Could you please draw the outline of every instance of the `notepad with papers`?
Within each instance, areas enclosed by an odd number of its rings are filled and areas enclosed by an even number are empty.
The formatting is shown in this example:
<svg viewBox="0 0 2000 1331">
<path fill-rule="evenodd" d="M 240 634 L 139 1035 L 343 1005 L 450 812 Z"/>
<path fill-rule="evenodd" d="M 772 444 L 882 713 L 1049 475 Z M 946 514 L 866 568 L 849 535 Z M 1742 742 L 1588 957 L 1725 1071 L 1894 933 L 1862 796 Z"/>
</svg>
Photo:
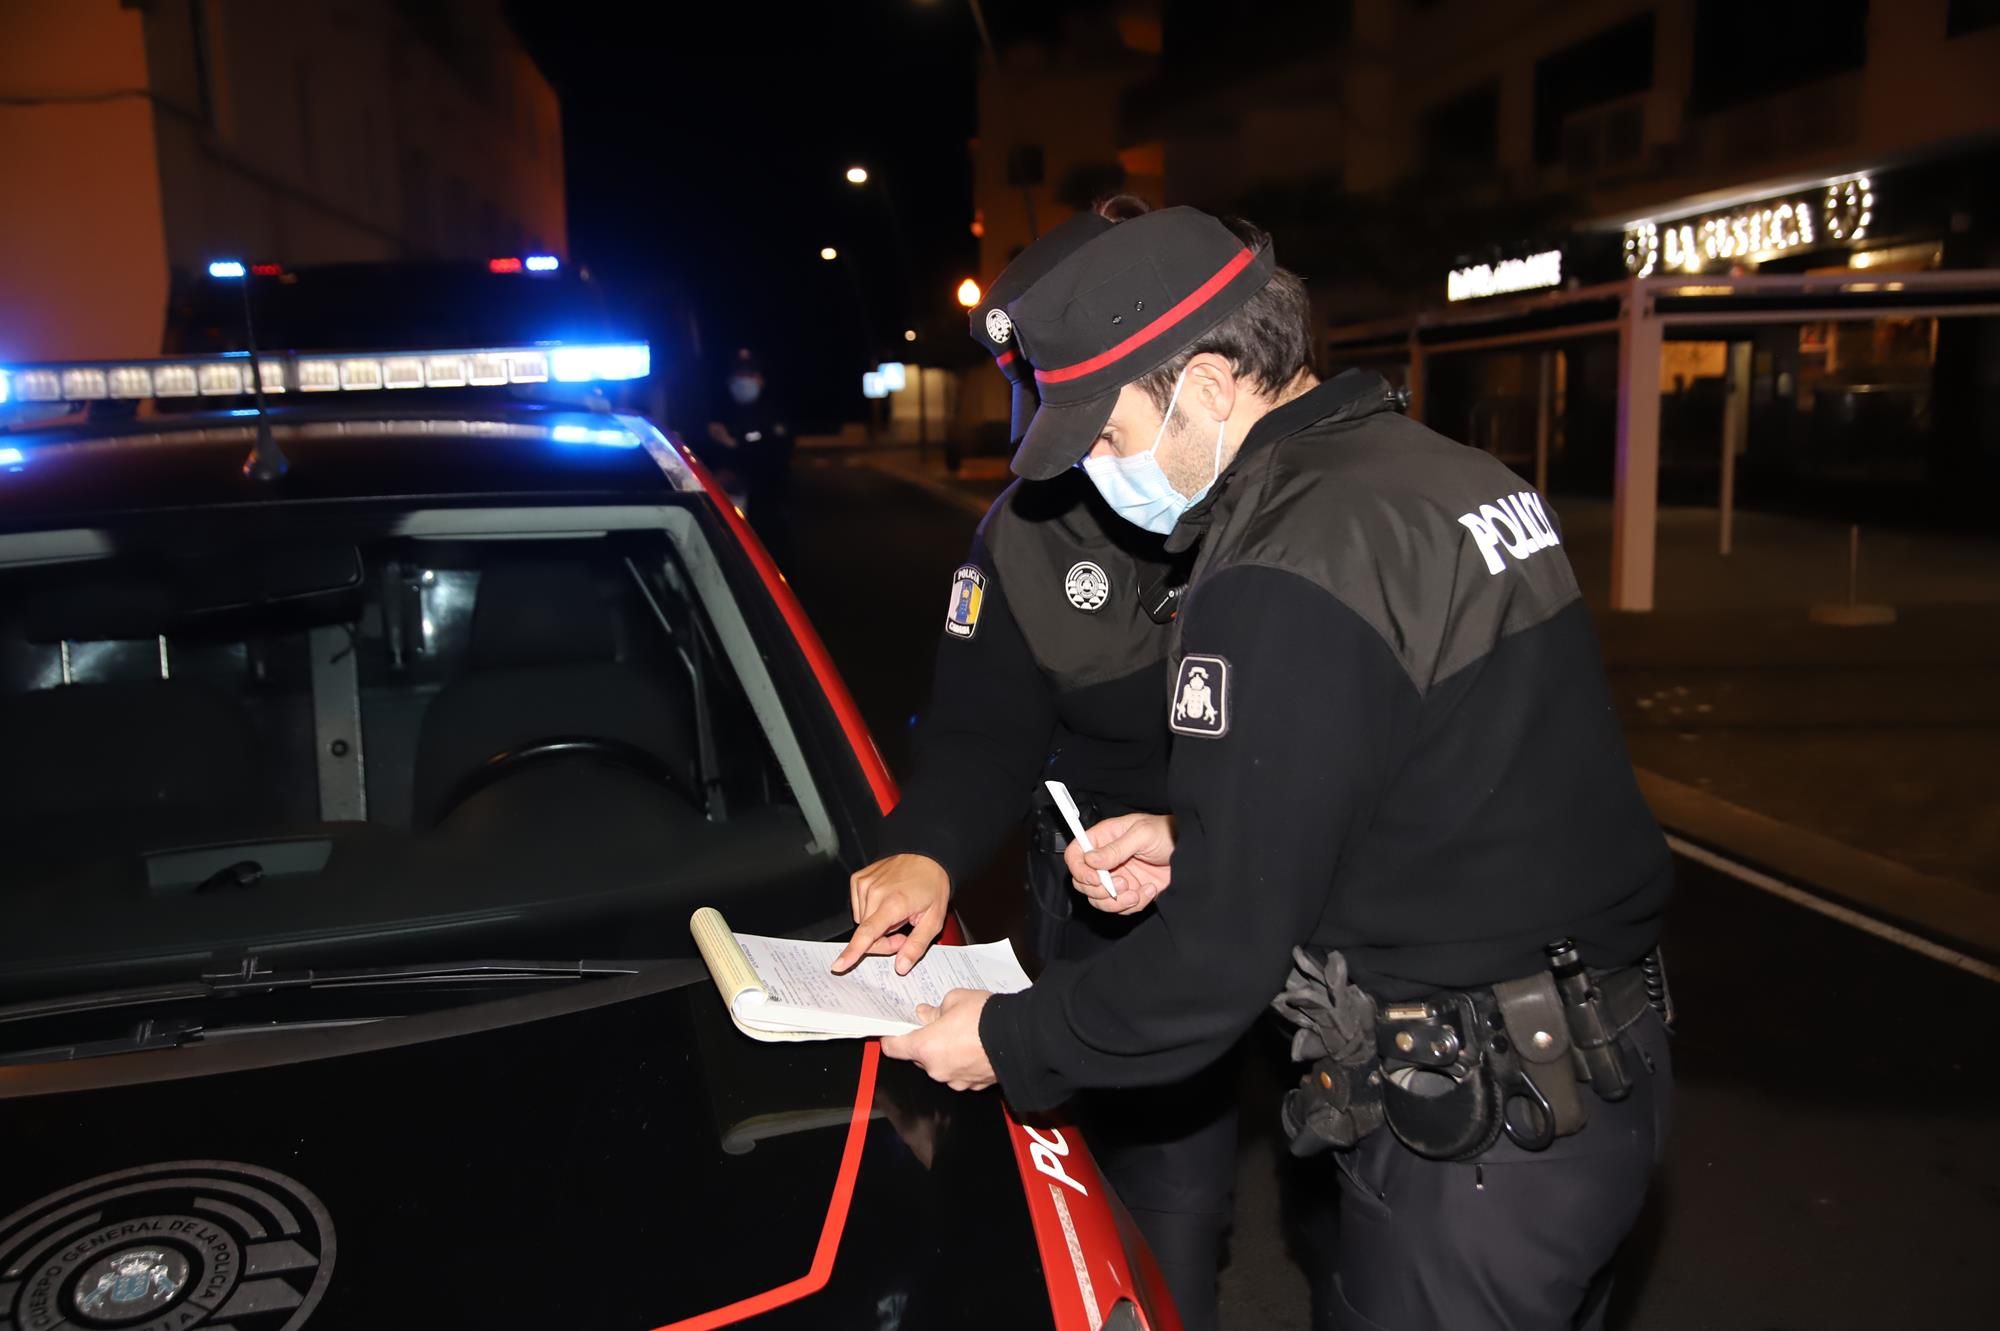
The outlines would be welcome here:
<svg viewBox="0 0 2000 1331">
<path fill-rule="evenodd" d="M 691 918 L 690 929 L 735 1025 L 750 1037 L 770 1041 L 858 1038 L 900 1034 L 919 1029 L 918 1005 L 937 1005 L 948 991 L 959 988 L 1015 993 L 1031 983 L 1006 941 L 969 946 L 933 945 L 906 977 L 895 972 L 892 956 L 871 956 L 844 975 L 833 975 L 830 967 L 843 948 L 839 942 L 814 942 L 733 933 L 718 910 L 703 907 Z"/>
</svg>

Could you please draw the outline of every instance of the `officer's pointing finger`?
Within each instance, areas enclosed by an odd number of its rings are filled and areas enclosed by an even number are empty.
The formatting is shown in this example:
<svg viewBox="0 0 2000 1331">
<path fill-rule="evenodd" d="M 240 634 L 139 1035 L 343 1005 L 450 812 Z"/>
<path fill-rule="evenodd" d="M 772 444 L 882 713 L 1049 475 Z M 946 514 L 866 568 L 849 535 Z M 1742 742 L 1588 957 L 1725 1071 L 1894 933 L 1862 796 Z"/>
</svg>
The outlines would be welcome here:
<svg viewBox="0 0 2000 1331">
<path fill-rule="evenodd" d="M 893 899 L 876 907 L 858 925 L 850 941 L 835 960 L 831 969 L 836 973 L 845 973 L 873 950 L 874 945 L 888 933 L 905 922 L 900 900 Z"/>
</svg>

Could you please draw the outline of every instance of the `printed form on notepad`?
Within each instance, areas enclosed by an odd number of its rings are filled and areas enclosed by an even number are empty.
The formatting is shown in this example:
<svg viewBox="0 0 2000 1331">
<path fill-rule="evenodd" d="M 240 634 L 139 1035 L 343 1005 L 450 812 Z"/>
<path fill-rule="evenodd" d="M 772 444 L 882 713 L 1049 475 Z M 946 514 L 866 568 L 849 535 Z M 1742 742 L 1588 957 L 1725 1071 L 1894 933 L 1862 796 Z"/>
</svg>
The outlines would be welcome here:
<svg viewBox="0 0 2000 1331">
<path fill-rule="evenodd" d="M 1028 987 L 1029 981 L 1009 945 L 1003 942 L 964 947 L 932 948 L 907 976 L 896 974 L 893 956 L 868 956 L 846 975 L 832 975 L 830 968 L 841 951 L 841 943 L 800 941 L 751 935 L 735 935 L 774 1003 L 907 1024 L 913 1029 L 919 1024 L 915 1009 L 921 1004 L 939 1005 L 947 992 L 959 988 L 1009 993 Z"/>
</svg>

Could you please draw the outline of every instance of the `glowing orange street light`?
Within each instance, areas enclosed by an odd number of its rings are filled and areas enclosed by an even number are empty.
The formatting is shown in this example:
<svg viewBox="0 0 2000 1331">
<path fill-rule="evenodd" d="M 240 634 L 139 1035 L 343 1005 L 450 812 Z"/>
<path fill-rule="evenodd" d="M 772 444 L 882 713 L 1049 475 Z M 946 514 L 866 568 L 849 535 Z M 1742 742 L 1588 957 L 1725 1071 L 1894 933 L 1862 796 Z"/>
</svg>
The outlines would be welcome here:
<svg viewBox="0 0 2000 1331">
<path fill-rule="evenodd" d="M 956 294 L 958 302 L 964 307 L 969 309 L 974 307 L 978 304 L 981 297 L 981 289 L 975 280 L 968 277 L 959 284 Z"/>
<path fill-rule="evenodd" d="M 869 179 L 869 173 L 864 166 L 854 165 L 847 169 L 845 175 L 846 180 L 851 184 L 858 186 L 866 184 Z"/>
<path fill-rule="evenodd" d="M 838 252 L 834 247 L 828 246 L 822 248 L 819 253 L 819 257 L 824 261 L 832 261 L 838 258 Z"/>
</svg>

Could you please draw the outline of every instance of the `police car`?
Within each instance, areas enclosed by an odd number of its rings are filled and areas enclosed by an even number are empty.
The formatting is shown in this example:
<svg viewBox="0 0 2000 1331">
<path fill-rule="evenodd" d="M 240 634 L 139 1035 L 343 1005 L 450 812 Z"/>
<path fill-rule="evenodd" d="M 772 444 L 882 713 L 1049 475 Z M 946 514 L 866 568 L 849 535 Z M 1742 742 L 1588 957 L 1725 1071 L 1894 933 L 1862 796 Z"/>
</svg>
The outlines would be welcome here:
<svg viewBox="0 0 2000 1331">
<path fill-rule="evenodd" d="M 826 653 L 774 565 L 686 448 L 638 415 L 575 409 L 577 392 L 637 382 L 651 366 L 643 343 L 527 342 L 380 352 L 208 354 L 0 370 L 0 1328 L 590 1327 L 1164 1328 L 1178 1325 L 1142 1245 L 1068 1124 L 1015 1121 L 995 1096 L 953 1096 L 864 1043 L 757 1044 L 734 1031 L 689 937 L 690 912 L 716 905 L 744 932 L 844 937 L 848 873 L 869 860 L 895 789 Z"/>
</svg>

